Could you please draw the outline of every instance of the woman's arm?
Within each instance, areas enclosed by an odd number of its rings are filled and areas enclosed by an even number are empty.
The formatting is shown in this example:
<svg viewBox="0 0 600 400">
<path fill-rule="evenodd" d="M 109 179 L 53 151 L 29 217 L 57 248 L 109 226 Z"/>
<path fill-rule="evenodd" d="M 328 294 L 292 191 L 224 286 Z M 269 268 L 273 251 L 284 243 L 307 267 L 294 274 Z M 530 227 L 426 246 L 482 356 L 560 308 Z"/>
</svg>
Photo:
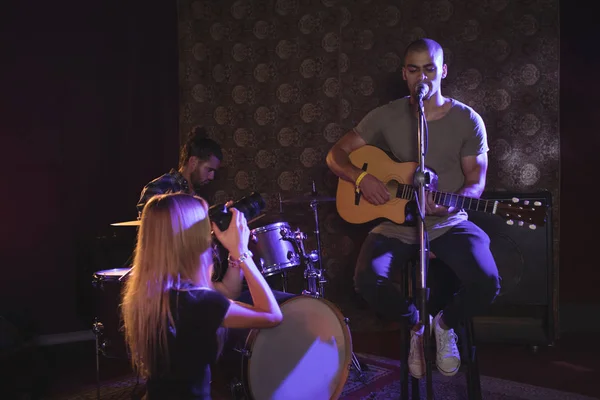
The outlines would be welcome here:
<svg viewBox="0 0 600 400">
<path fill-rule="evenodd" d="M 234 328 L 261 328 L 277 326 L 282 320 L 282 313 L 270 287 L 256 266 L 248 249 L 249 230 L 244 215 L 234 208 L 230 210 L 233 214 L 230 225 L 227 230 L 223 232 L 213 223 L 213 229 L 220 242 L 230 251 L 229 268 L 235 270 L 240 269 L 244 275 L 253 301 L 253 306 L 245 305 L 243 306 L 233 300 L 222 323 L 223 327 Z"/>
</svg>

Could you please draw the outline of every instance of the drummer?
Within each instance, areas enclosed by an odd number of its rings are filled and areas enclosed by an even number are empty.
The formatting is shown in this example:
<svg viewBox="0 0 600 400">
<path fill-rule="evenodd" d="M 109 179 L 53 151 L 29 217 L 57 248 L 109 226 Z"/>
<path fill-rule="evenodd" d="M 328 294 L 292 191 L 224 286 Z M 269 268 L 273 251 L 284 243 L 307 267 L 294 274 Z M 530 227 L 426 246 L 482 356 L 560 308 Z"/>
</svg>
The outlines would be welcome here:
<svg viewBox="0 0 600 400">
<path fill-rule="evenodd" d="M 198 189 L 214 180 L 216 171 L 218 170 L 223 159 L 223 155 L 221 147 L 218 143 L 208 137 L 204 128 L 200 126 L 195 126 L 188 134 L 188 138 L 180 150 L 179 167 L 177 170 L 173 168 L 169 172 L 154 179 L 144 186 L 137 204 L 138 215 L 141 215 L 144 206 L 150 198 L 158 194 L 173 193 L 181 192 L 191 194 L 195 194 Z"/>
</svg>

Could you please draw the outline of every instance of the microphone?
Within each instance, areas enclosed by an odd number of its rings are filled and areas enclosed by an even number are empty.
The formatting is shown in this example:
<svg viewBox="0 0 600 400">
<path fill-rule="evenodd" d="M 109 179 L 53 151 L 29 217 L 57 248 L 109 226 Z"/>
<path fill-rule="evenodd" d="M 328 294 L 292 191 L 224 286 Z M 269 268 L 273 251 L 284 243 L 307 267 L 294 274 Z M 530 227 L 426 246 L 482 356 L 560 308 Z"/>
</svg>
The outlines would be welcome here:
<svg viewBox="0 0 600 400">
<path fill-rule="evenodd" d="M 428 94 L 429 90 L 429 86 L 426 84 L 422 82 L 421 82 L 416 85 L 415 90 L 415 95 L 419 101 L 420 100 L 421 100 Z"/>
</svg>

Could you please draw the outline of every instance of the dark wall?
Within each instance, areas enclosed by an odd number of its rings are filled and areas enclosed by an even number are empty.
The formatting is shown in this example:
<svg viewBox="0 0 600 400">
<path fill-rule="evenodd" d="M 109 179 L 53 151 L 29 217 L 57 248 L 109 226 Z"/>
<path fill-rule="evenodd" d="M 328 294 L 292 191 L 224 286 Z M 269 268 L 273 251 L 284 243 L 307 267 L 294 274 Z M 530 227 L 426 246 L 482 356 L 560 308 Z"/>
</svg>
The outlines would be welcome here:
<svg viewBox="0 0 600 400">
<path fill-rule="evenodd" d="M 10 5 L 2 11 L 3 49 L 0 70 L 0 167 L 3 173 L 1 248 L 0 315 L 6 315 L 38 333 L 66 332 L 90 327 L 89 308 L 91 273 L 96 270 L 119 267 L 126 259 L 133 232 L 110 228 L 109 223 L 136 218 L 135 204 L 143 184 L 177 162 L 178 137 L 177 38 L 176 8 L 172 1 L 142 2 L 101 1 L 93 3 L 35 1 Z M 117 258 L 108 247 L 115 248 L 117 243 L 123 251 Z"/>
<path fill-rule="evenodd" d="M 596 230 L 600 223 L 600 217 L 594 197 L 597 181 L 595 174 L 597 151 L 600 145 L 600 102 L 596 94 L 600 91 L 600 76 L 597 72 L 600 67 L 600 54 L 597 49 L 598 34 L 592 30 L 596 23 L 595 17 L 588 13 L 582 13 L 564 0 L 561 4 L 561 73 L 560 78 L 561 100 L 561 232 L 561 242 L 560 295 L 563 302 L 573 303 L 600 304 L 600 292 L 597 286 L 600 281 L 600 271 L 596 249 L 598 245 Z"/>
</svg>

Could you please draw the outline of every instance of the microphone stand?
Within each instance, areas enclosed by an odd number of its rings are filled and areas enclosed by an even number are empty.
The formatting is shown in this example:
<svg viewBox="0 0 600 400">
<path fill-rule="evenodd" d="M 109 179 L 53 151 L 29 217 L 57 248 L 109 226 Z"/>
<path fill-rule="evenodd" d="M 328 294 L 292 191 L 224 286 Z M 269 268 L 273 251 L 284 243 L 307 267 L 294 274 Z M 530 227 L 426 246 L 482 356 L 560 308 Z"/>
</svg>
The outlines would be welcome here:
<svg viewBox="0 0 600 400">
<path fill-rule="evenodd" d="M 429 254 L 427 234 L 425 226 L 426 195 L 425 188 L 430 182 L 430 176 L 425 167 L 425 158 L 427 150 L 427 124 L 423 106 L 423 96 L 417 96 L 418 106 L 418 148 L 419 164 L 414 176 L 414 185 L 416 189 L 417 210 L 419 215 L 418 220 L 418 227 L 420 243 L 419 266 L 419 275 L 417 293 L 417 297 L 420 321 L 424 327 L 423 342 L 426 370 L 426 384 L 427 400 L 433 400 L 431 357 L 431 342 L 429 314 L 427 308 L 427 304 L 429 296 L 429 289 L 427 286 L 427 277 L 429 258 Z"/>
</svg>

